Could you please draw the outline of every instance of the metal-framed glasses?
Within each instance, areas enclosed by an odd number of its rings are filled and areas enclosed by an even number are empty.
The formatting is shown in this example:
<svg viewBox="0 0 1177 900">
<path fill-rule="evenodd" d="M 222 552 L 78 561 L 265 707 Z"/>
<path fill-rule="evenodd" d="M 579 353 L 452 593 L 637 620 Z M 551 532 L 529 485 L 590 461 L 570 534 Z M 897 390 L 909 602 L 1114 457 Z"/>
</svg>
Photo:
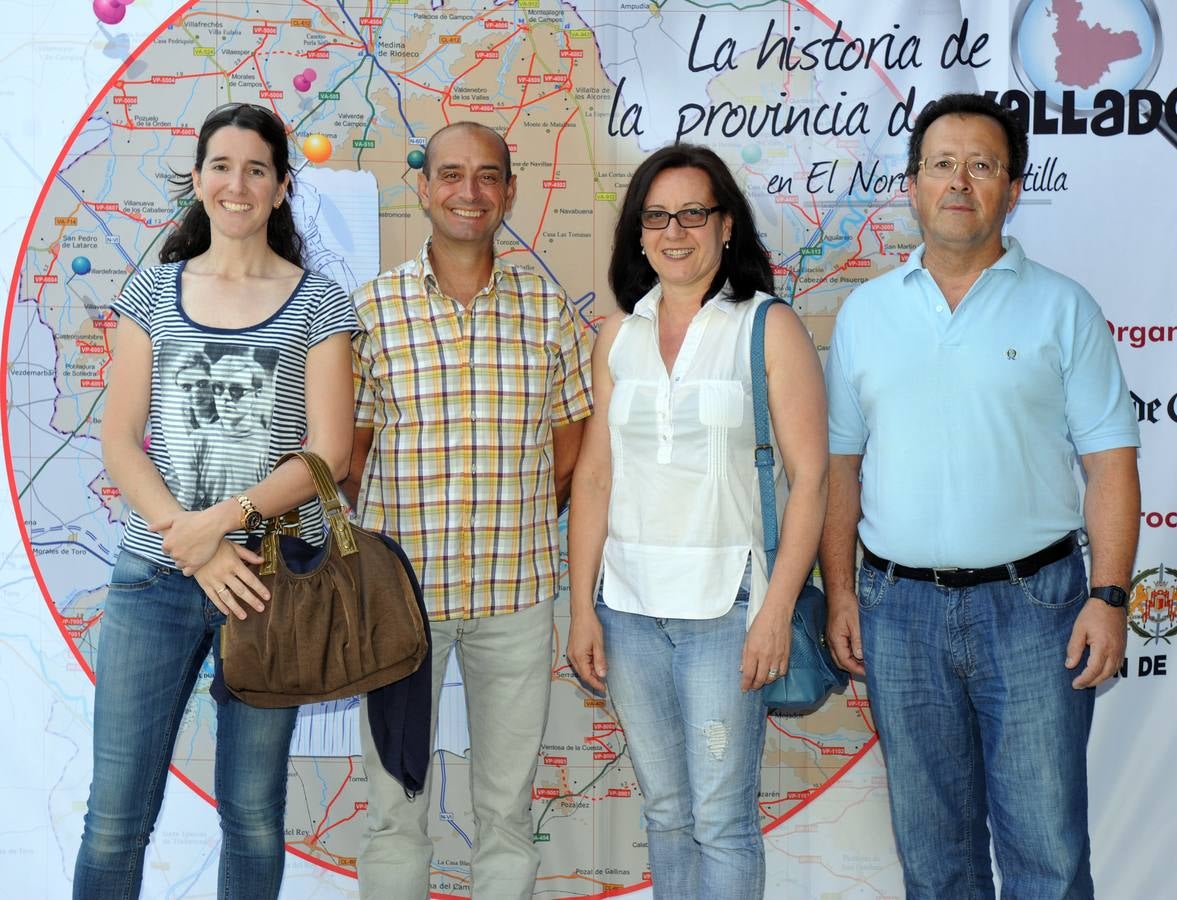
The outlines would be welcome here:
<svg viewBox="0 0 1177 900">
<path fill-rule="evenodd" d="M 962 161 L 945 153 L 927 157 L 920 161 L 920 165 L 927 177 L 935 179 L 946 179 L 952 177 L 957 171 L 962 162 L 969 177 L 974 180 L 987 180 L 997 177 L 1005 166 L 1000 160 L 989 156 L 973 156 Z"/>
<path fill-rule="evenodd" d="M 703 207 L 688 207 L 673 213 L 664 210 L 650 209 L 642 209 L 639 214 L 640 223 L 643 228 L 651 230 L 662 230 L 667 229 L 672 218 L 683 228 L 697 228 L 705 226 L 711 214 L 719 211 L 723 208 L 717 205 L 709 208 Z"/>
</svg>

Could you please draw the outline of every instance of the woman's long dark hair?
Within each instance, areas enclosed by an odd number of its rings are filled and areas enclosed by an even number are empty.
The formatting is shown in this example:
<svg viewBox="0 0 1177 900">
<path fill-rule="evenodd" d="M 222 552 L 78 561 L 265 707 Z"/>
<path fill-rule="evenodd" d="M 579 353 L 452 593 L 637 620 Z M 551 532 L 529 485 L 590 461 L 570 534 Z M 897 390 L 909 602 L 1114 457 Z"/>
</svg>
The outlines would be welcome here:
<svg viewBox="0 0 1177 900">
<path fill-rule="evenodd" d="M 639 165 L 629 184 L 616 228 L 608 276 L 618 306 L 627 313 L 632 312 L 636 304 L 656 283 L 657 275 L 641 251 L 641 231 L 640 214 L 655 177 L 666 169 L 697 168 L 708 176 L 716 203 L 731 219 L 732 229 L 728 245 L 722 253 L 720 266 L 704 297 L 704 303 L 730 281 L 732 301 L 750 300 L 756 291 L 773 293 L 773 275 L 768 253 L 757 232 L 751 208 L 724 161 L 709 148 L 688 144 L 674 144 L 657 150 Z"/>
<path fill-rule="evenodd" d="M 270 146 L 273 166 L 279 183 L 291 172 L 288 141 L 284 125 L 269 109 L 252 104 L 228 104 L 213 110 L 205 120 L 199 133 L 194 167 L 198 170 L 203 166 L 210 137 L 222 127 L 233 126 L 255 132 Z M 194 200 L 181 216 L 178 225 L 168 236 L 160 252 L 160 262 L 167 263 L 190 259 L 206 251 L 211 243 L 210 219 L 202 204 L 195 200 L 191 173 L 176 173 L 170 181 L 179 187 L 177 198 L 189 197 Z M 289 199 L 294 193 L 293 179 L 286 192 L 287 201 L 271 211 L 267 225 L 267 243 L 276 254 L 302 268 L 303 241 L 296 228 Z"/>
</svg>

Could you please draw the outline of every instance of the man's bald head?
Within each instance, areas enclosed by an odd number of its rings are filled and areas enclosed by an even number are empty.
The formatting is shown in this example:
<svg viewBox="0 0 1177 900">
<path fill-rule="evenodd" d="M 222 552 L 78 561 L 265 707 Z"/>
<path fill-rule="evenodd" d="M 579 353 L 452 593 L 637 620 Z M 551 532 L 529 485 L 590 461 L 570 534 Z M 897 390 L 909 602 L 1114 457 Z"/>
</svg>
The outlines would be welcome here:
<svg viewBox="0 0 1177 900">
<path fill-rule="evenodd" d="M 423 174 L 428 179 L 430 175 L 435 152 L 436 141 L 443 136 L 458 131 L 465 131 L 479 133 L 488 137 L 500 148 L 503 168 L 502 174 L 505 181 L 511 179 L 511 164 L 509 147 L 501 134 L 493 129 L 480 123 L 469 121 L 459 121 L 448 125 L 440 129 L 431 136 L 425 148 L 425 158 L 423 166 Z"/>
</svg>

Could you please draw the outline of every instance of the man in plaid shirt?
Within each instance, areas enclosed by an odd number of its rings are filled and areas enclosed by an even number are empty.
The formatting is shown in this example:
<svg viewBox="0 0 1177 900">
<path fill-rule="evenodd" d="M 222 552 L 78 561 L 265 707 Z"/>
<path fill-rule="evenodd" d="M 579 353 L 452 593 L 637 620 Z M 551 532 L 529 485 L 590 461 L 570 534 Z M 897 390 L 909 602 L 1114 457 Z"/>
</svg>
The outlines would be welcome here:
<svg viewBox="0 0 1177 900">
<path fill-rule="evenodd" d="M 532 842 L 531 791 L 548 708 L 552 671 L 553 603 L 559 584 L 558 512 L 567 501 L 584 420 L 591 411 L 588 337 L 562 290 L 534 272 L 503 263 L 494 253 L 494 236 L 516 197 L 507 144 L 496 132 L 476 123 L 455 123 L 430 138 L 417 190 L 433 232 L 419 255 L 359 289 L 354 296 L 362 331 L 354 341 L 357 400 L 353 462 L 343 490 L 355 502 L 361 525 L 394 536 L 411 558 L 423 588 L 433 636 L 433 695 L 431 735 L 435 734 L 438 699 L 451 646 L 456 646 L 467 697 L 473 808 L 472 888 L 475 898 L 531 898 L 540 857 Z M 433 844 L 428 836 L 429 778 L 422 796 L 411 799 L 381 765 L 366 712 L 361 717 L 361 738 L 369 786 L 368 832 L 357 863 L 362 898 L 427 898 Z"/>
</svg>

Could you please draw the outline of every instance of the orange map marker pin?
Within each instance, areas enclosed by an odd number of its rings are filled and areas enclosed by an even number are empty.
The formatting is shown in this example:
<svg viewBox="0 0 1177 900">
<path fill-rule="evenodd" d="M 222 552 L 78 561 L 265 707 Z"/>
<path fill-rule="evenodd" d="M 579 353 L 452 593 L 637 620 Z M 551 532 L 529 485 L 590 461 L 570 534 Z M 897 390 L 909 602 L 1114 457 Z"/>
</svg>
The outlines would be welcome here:
<svg viewBox="0 0 1177 900">
<path fill-rule="evenodd" d="M 315 163 L 323 163 L 331 157 L 333 149 L 329 139 L 323 134 L 315 133 L 306 137 L 302 144 L 303 153 L 308 160 Z"/>
</svg>

